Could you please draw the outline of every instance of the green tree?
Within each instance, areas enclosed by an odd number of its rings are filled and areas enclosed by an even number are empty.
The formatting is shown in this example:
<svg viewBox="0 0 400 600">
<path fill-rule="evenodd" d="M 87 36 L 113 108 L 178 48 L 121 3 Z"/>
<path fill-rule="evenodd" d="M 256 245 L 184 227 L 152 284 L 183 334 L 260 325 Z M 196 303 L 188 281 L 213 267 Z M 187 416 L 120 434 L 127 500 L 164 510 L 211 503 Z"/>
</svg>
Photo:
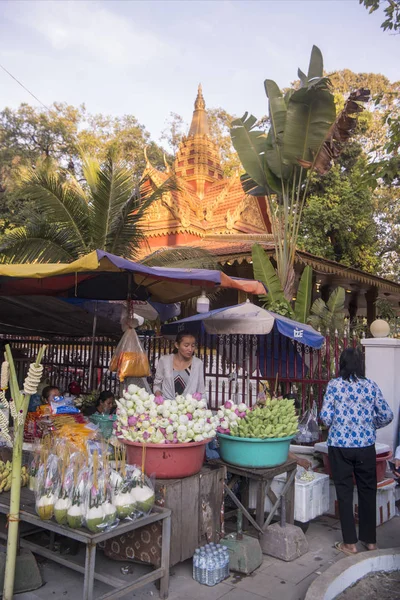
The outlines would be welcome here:
<svg viewBox="0 0 400 600">
<path fill-rule="evenodd" d="M 400 28 L 400 4 L 399 0 L 359 0 L 359 3 L 363 5 L 368 9 L 370 14 L 382 7 L 384 7 L 385 20 L 382 22 L 381 27 L 384 31 L 388 30 L 397 32 Z"/>
<path fill-rule="evenodd" d="M 144 214 L 150 204 L 175 186 L 172 179 L 154 191 L 150 191 L 144 199 L 134 181 L 134 175 L 127 165 L 117 162 L 110 152 L 103 164 L 85 154 L 79 158 L 82 166 L 83 180 L 79 179 L 72 173 L 49 159 L 37 164 L 35 169 L 27 168 L 21 175 L 21 195 L 29 200 L 34 208 L 31 218 L 25 226 L 16 228 L 3 236 L 0 246 L 0 252 L 4 261 L 20 263 L 27 262 L 69 262 L 96 249 L 100 249 L 133 259 L 145 237 L 141 222 Z"/>
<path fill-rule="evenodd" d="M 315 176 L 310 185 L 310 194 L 304 211 L 300 229 L 299 246 L 310 253 L 370 272 L 374 273 L 379 265 L 377 234 L 377 225 L 374 219 L 375 206 L 373 192 L 370 180 L 365 174 L 367 169 L 367 159 L 358 142 L 351 142 L 346 147 L 331 170 L 324 176 Z"/>
<path fill-rule="evenodd" d="M 164 169 L 163 150 L 150 139 L 150 135 L 133 115 L 114 117 L 88 114 L 84 106 L 77 107 L 56 103 L 47 110 L 31 107 L 25 103 L 15 110 L 7 108 L 0 112 L 0 234 L 26 222 L 35 208 L 29 200 L 21 195 L 22 191 L 19 180 L 21 168 L 31 167 L 44 158 L 52 158 L 78 178 L 82 177 L 81 152 L 87 153 L 103 162 L 110 152 L 119 157 L 131 171 L 134 181 L 138 184 L 145 167 L 144 150 L 147 146 L 147 154 L 153 165 L 160 169 Z"/>
</svg>

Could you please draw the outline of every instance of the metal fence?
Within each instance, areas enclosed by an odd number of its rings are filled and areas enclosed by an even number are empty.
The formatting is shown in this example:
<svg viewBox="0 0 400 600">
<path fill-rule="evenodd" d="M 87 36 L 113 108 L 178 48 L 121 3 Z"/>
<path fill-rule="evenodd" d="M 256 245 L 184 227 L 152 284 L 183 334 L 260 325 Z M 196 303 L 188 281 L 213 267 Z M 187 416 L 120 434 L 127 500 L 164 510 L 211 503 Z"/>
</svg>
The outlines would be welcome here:
<svg viewBox="0 0 400 600">
<path fill-rule="evenodd" d="M 210 336 L 206 334 L 198 345 L 198 357 L 203 360 L 207 394 L 210 406 L 214 409 L 233 397 L 237 402 L 246 399 L 248 404 L 253 405 L 262 386 L 268 383 L 270 390 L 276 390 L 282 394 L 292 393 L 297 397 L 299 406 L 304 412 L 315 400 L 320 407 L 327 382 L 338 374 L 340 352 L 349 345 L 358 346 L 358 337 L 345 335 L 341 337 L 337 334 L 326 337 L 323 347 L 318 351 L 280 336 Z M 45 376 L 52 385 L 56 385 L 62 390 L 67 390 L 71 381 L 77 381 L 85 392 L 94 389 L 110 389 L 117 393 L 120 385 L 116 375 L 108 369 L 117 342 L 97 338 L 91 359 L 92 340 L 61 339 L 50 342 L 39 338 L 4 338 L 0 342 L 10 344 L 14 352 L 18 378 L 21 385 L 30 363 L 34 359 L 42 343 L 46 343 L 47 349 L 44 359 Z M 171 353 L 173 349 L 173 342 L 158 336 L 146 336 L 141 338 L 143 346 L 148 355 L 153 377 L 160 356 Z"/>
</svg>

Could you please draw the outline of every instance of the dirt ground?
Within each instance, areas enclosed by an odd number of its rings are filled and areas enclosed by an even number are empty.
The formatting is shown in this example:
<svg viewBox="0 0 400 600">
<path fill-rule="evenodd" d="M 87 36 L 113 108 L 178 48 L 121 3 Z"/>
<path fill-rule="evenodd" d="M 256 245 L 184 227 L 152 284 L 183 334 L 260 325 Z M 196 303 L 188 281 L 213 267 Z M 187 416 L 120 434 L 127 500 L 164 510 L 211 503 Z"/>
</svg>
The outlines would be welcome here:
<svg viewBox="0 0 400 600">
<path fill-rule="evenodd" d="M 400 600 L 400 571 L 396 571 L 391 573 L 379 572 L 368 575 L 337 597 L 336 600 L 370 600 L 379 598 L 379 600 Z"/>
</svg>

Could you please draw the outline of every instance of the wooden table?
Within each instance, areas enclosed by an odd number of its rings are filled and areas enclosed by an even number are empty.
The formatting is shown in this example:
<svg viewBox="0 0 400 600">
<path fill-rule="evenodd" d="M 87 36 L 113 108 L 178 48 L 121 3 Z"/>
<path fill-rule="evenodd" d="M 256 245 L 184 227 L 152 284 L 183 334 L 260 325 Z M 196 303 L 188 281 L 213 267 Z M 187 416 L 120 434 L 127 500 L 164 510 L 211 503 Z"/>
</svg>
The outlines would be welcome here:
<svg viewBox="0 0 400 600">
<path fill-rule="evenodd" d="M 295 477 L 297 466 L 296 460 L 289 460 L 280 466 L 269 468 L 252 468 L 238 467 L 225 462 L 221 459 L 217 459 L 210 462 L 225 467 L 226 471 L 233 475 L 232 479 L 225 486 L 225 490 L 238 507 L 243 510 L 244 515 L 243 526 L 245 529 L 249 520 L 260 533 L 265 531 L 281 503 L 281 498 L 276 496 L 271 487 L 274 477 L 287 472 L 287 482 L 281 495 L 285 506 L 285 517 L 287 522 L 293 524 L 294 520 L 294 507 Z M 256 513 L 255 521 L 249 514 L 249 480 L 253 480 L 257 482 L 257 490 Z M 273 508 L 265 520 L 265 500 L 266 496 L 270 499 Z M 241 498 L 242 502 L 239 501 L 232 490 L 236 483 L 240 483 Z"/>
<path fill-rule="evenodd" d="M 116 589 L 101 596 L 98 600 L 113 600 L 121 597 L 153 581 L 160 580 L 160 598 L 166 599 L 168 596 L 171 529 L 171 510 L 155 506 L 151 514 L 135 521 L 123 521 L 114 529 L 100 533 L 94 534 L 84 529 L 73 529 L 57 524 L 54 520 L 44 521 L 36 516 L 34 494 L 24 487 L 21 491 L 21 501 L 20 520 L 49 531 L 84 543 L 86 547 L 84 567 L 58 554 L 50 549 L 24 539 L 21 535 L 20 545 L 34 553 L 72 569 L 84 575 L 83 600 L 93 600 L 93 587 L 95 579 Z M 128 584 L 124 580 L 108 575 L 103 575 L 95 572 L 96 547 L 98 543 L 160 521 L 162 522 L 162 544 L 161 563 L 160 567 Z M 9 492 L 0 494 L 0 513 L 7 514 L 9 510 Z M 3 539 L 7 536 L 0 534 Z"/>
</svg>

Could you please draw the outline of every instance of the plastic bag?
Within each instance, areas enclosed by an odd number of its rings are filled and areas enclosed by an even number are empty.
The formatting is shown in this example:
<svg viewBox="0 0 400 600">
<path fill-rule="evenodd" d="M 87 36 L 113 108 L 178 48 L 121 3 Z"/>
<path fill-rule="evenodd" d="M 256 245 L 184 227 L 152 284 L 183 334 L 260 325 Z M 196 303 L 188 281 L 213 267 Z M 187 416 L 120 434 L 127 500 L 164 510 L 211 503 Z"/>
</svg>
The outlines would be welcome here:
<svg viewBox="0 0 400 600">
<path fill-rule="evenodd" d="M 310 443 L 315 442 L 319 440 L 320 434 L 318 422 L 318 413 L 317 406 L 315 402 L 313 402 L 312 407 L 305 412 L 303 416 L 299 422 L 298 431 L 294 439 L 295 442 L 300 443 Z"/>
<path fill-rule="evenodd" d="M 117 373 L 121 382 L 128 377 L 133 377 L 138 378 L 150 376 L 150 368 L 148 359 L 142 348 L 136 332 L 133 328 L 129 328 L 124 334 L 119 343 L 112 358 L 110 365 L 109 370 Z"/>
<path fill-rule="evenodd" d="M 129 519 L 134 520 L 150 512 L 154 506 L 155 500 L 154 482 L 148 477 L 142 474 L 141 470 L 137 467 L 133 465 L 126 465 L 122 472 L 112 471 L 111 480 L 113 487 L 113 504 L 116 508 L 118 519 Z"/>
<path fill-rule="evenodd" d="M 35 501 L 36 511 L 39 517 L 43 520 L 49 520 L 53 517 L 55 504 L 58 498 L 61 481 L 58 456 L 51 454 L 41 463 L 38 469 L 36 477 Z"/>
<path fill-rule="evenodd" d="M 116 507 L 112 503 L 112 498 L 111 487 L 109 483 L 110 475 L 110 471 L 106 457 L 102 456 L 101 450 L 93 447 L 93 452 L 90 454 L 88 479 L 86 487 L 86 491 L 84 517 L 84 525 L 93 533 L 99 533 L 109 529 L 118 524 Z"/>
</svg>

